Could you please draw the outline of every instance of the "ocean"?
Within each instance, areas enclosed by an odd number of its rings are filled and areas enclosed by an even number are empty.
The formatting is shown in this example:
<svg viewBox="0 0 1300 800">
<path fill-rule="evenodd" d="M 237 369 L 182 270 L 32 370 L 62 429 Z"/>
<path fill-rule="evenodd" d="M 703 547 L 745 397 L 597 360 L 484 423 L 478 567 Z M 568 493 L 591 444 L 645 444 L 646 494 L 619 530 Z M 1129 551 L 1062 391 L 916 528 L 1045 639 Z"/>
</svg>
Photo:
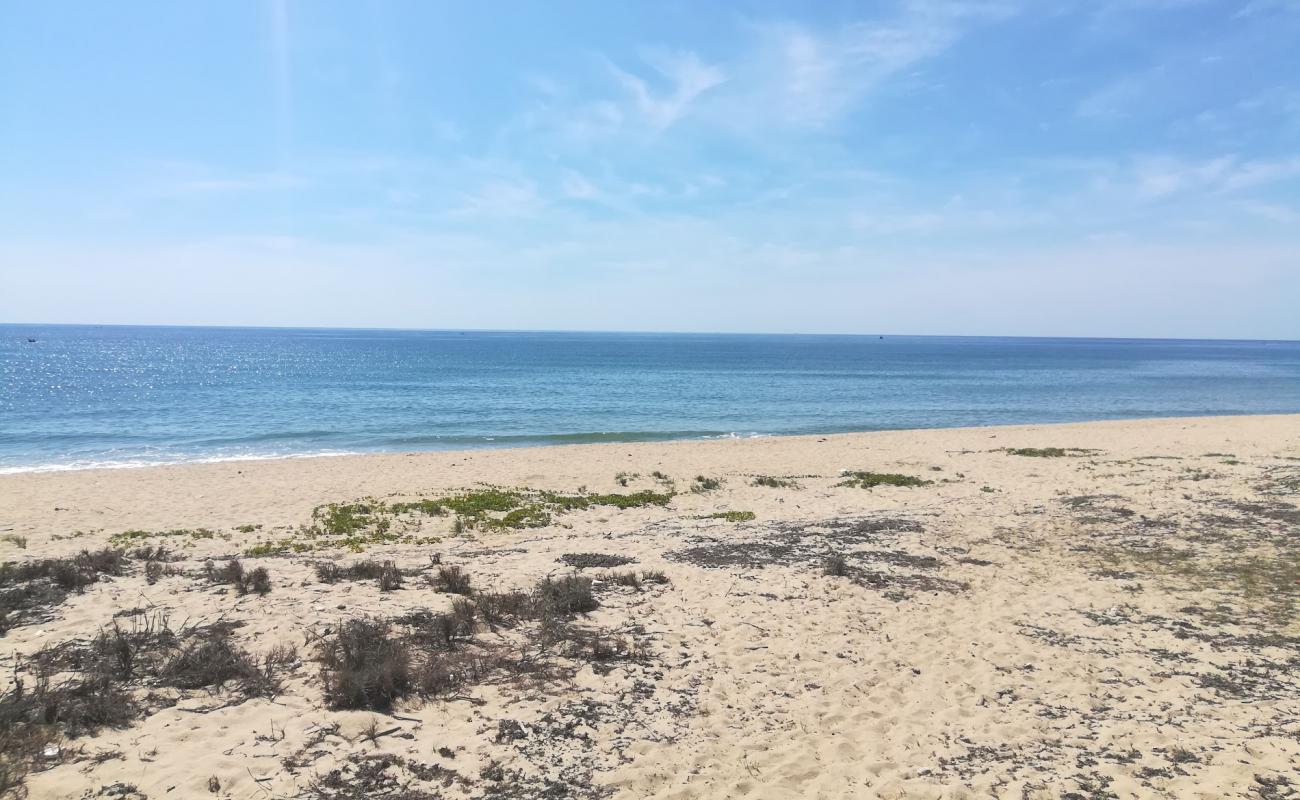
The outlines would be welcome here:
<svg viewBox="0 0 1300 800">
<path fill-rule="evenodd" d="M 598 442 L 691 439 L 1173 416 L 1300 412 L 1300 342 L 876 336 L 593 333 L 0 325 L 0 472 L 275 457 Z"/>
</svg>

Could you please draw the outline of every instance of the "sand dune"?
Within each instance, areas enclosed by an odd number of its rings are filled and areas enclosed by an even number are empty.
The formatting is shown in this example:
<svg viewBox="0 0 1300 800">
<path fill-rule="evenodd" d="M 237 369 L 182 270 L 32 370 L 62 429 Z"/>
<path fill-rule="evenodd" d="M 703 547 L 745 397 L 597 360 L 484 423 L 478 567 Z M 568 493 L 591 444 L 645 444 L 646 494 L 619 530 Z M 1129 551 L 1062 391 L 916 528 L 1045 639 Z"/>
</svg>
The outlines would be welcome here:
<svg viewBox="0 0 1300 800">
<path fill-rule="evenodd" d="M 0 559 L 27 564 L 115 545 L 135 555 L 62 598 L 47 578 L 5 578 L 11 608 L 0 651 L 7 708 L 15 708 L 15 678 L 29 697 L 43 664 L 53 687 L 73 691 L 92 669 L 96 633 L 116 626 L 139 650 L 129 675 L 113 666 L 111 687 L 131 710 L 111 724 L 24 726 L 6 761 L 33 798 L 129 797 L 1104 798 L 1300 797 L 1300 416 L 1258 416 L 330 458 L 2 476 L 0 490 Z M 388 636 L 410 650 L 412 684 L 379 708 L 341 709 L 318 660 L 353 619 L 392 621 Z M 198 643 L 218 641 L 250 656 L 258 668 L 206 685 L 176 659 Z M 323 582 L 317 562 L 347 567 L 365 559 L 394 562 L 403 585 L 384 592 L 370 573 Z M 269 594 L 224 581 L 228 558 L 269 571 Z M 569 603 L 574 585 L 555 582 L 573 574 L 593 578 L 594 610 Z M 472 594 L 447 592 L 450 566 L 470 576 Z M 438 640 L 453 608 L 475 620 Z M 874 485 L 880 474 L 914 477 L 918 486 Z"/>
</svg>

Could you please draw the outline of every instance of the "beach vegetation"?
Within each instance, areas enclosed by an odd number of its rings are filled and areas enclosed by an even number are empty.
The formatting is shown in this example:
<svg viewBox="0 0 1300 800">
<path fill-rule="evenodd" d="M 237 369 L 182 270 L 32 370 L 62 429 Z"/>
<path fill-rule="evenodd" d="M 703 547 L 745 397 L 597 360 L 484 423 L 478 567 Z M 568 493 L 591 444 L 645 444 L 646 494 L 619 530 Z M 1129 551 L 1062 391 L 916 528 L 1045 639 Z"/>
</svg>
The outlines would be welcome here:
<svg viewBox="0 0 1300 800">
<path fill-rule="evenodd" d="M 365 709 L 389 711 L 399 699 L 412 695 L 435 697 L 503 672 L 545 681 L 551 673 L 544 659 L 544 653 L 562 653 L 572 657 L 618 657 L 640 651 L 626 643 L 593 644 L 592 636 L 567 623 L 567 619 L 599 608 L 589 577 L 542 578 L 531 591 L 481 592 L 455 599 L 446 614 L 417 609 L 392 620 L 365 618 L 347 620 L 318 643 L 317 652 L 327 705 L 335 709 Z M 527 645 L 518 649 L 473 641 L 479 619 L 491 630 L 511 628 L 528 621 L 539 623 L 526 634 Z"/>
<path fill-rule="evenodd" d="M 215 531 L 205 528 L 195 529 L 173 529 L 165 531 L 149 531 L 136 529 L 124 531 L 110 536 L 108 542 L 110 546 L 117 548 L 124 548 L 131 545 L 151 538 L 168 537 L 187 538 L 191 540 L 200 540 L 213 539 L 216 535 Z"/>
<path fill-rule="evenodd" d="M 1092 449 L 1070 447 L 1066 448 L 1058 447 L 1046 447 L 1042 448 L 1032 447 L 1006 448 L 1005 452 L 1012 455 L 1027 457 L 1052 458 L 1093 454 L 1100 451 Z"/>
<path fill-rule="evenodd" d="M 460 535 L 473 530 L 498 531 L 547 527 L 556 515 L 602 506 L 624 509 L 668 504 L 674 495 L 671 491 L 644 490 L 627 494 L 562 493 L 550 491 L 486 487 L 438 497 L 390 503 L 371 499 L 350 503 L 332 503 L 320 506 L 313 511 L 311 524 L 299 528 L 293 535 L 255 543 L 244 549 L 244 555 L 250 557 L 303 553 L 338 548 L 360 553 L 371 546 L 397 544 L 418 545 L 439 543 L 442 537 L 413 535 L 411 521 L 403 518 L 413 514 L 436 517 L 452 516 L 451 534 Z"/>
<path fill-rule="evenodd" d="M 254 593 L 262 596 L 270 592 L 271 586 L 269 571 L 264 567 L 258 567 L 247 571 L 238 559 L 231 559 L 221 566 L 217 566 L 213 560 L 207 560 L 204 565 L 204 575 L 209 582 L 233 586 L 239 595 Z"/>
<path fill-rule="evenodd" d="M 392 522 L 385 513 L 387 510 L 383 503 L 355 502 L 357 503 L 331 503 L 313 510 L 314 528 L 326 536 L 345 539 L 353 535 L 370 529 L 379 534 L 386 533 Z"/>
<path fill-rule="evenodd" d="M 837 484 L 838 487 L 849 487 L 871 489 L 880 486 L 904 487 L 909 488 L 930 485 L 931 481 L 908 475 L 895 473 L 880 473 L 865 471 L 848 471 L 843 474 L 844 480 Z"/>
<path fill-rule="evenodd" d="M 699 519 L 718 519 L 735 523 L 749 521 L 756 519 L 755 513 L 751 511 L 722 511 L 696 517 Z"/>
<path fill-rule="evenodd" d="M 615 481 L 619 486 L 627 487 L 630 481 L 637 479 L 641 475 L 638 473 L 619 472 L 615 476 Z"/>
<path fill-rule="evenodd" d="M 752 481 L 752 485 L 759 487 L 774 488 L 798 488 L 798 483 L 793 480 L 774 477 L 772 476 L 756 476 Z"/>
<path fill-rule="evenodd" d="M 704 493 L 710 491 L 717 490 L 722 485 L 721 479 L 709 477 L 702 475 L 697 475 L 692 482 L 691 487 L 691 491 L 695 493 Z"/>
<path fill-rule="evenodd" d="M 1280 622 L 1293 620 L 1300 604 L 1300 554 L 1293 549 L 1265 554 L 1233 552 L 1210 554 L 1201 549 L 1158 546 L 1147 549 L 1123 548 L 1104 551 L 1100 554 L 1101 562 L 1117 574 L 1124 570 L 1138 571 L 1171 580 L 1188 589 L 1199 591 L 1207 590 L 1231 593 Z"/>
<path fill-rule="evenodd" d="M 0 565 L 0 636 L 4 635 L 10 628 L 43 618 L 49 609 L 64 602 L 70 593 L 80 593 L 105 576 L 119 576 L 124 575 L 128 564 L 121 550 L 106 548 L 98 551 L 83 551 L 70 558 L 36 560 L 24 562 L 10 562 Z"/>
<path fill-rule="evenodd" d="M 232 642 L 230 623 L 172 631 L 164 614 L 138 617 L 129 628 L 115 622 L 88 641 L 80 638 L 51 645 L 14 664 L 13 680 L 0 697 L 0 796 L 22 797 L 24 776 L 40 763 L 48 744 L 94 734 L 104 728 L 123 728 L 134 719 L 175 702 L 155 694 L 154 687 L 211 692 L 230 689 L 246 698 L 274 696 L 280 690 L 276 663 L 269 657 L 260 663 Z"/>
<path fill-rule="evenodd" d="M 468 595 L 472 592 L 470 576 L 457 565 L 439 566 L 436 576 L 430 581 L 437 591 L 462 595 Z"/>
<path fill-rule="evenodd" d="M 496 592 L 474 592 L 473 599 L 478 615 L 491 630 L 512 627 L 516 622 L 529 617 L 533 599 L 530 594 L 520 591 Z"/>
<path fill-rule="evenodd" d="M 243 524 L 235 527 L 235 531 L 242 533 L 252 533 L 262 528 L 263 526 L 259 524 Z"/>
<path fill-rule="evenodd" d="M 541 616 L 565 616 L 576 613 L 586 613 L 600 607 L 592 591 L 592 579 L 574 574 L 557 578 L 545 578 L 536 585 L 535 592 L 535 602 Z"/>
<path fill-rule="evenodd" d="M 633 563 L 635 559 L 627 556 L 599 553 L 567 553 L 560 556 L 557 560 L 575 569 L 594 568 L 611 568 Z"/>
<path fill-rule="evenodd" d="M 360 709 L 389 710 L 396 700 L 410 692 L 414 686 L 411 645 L 393 634 L 390 623 L 372 617 L 346 620 L 334 635 L 322 640 L 317 655 L 320 662 L 326 702 L 333 709 Z"/>
<path fill-rule="evenodd" d="M 392 561 L 386 561 L 381 565 L 379 573 L 376 578 L 378 586 L 381 592 L 393 591 L 402 588 L 403 584 L 403 578 L 401 573 Z"/>
<path fill-rule="evenodd" d="M 612 572 L 606 573 L 599 578 L 602 582 L 611 585 L 628 587 L 639 591 L 641 587 L 641 581 L 636 571 L 630 570 L 625 572 Z"/>
<path fill-rule="evenodd" d="M 644 583 L 665 585 L 671 583 L 667 575 L 661 570 L 643 570 L 641 573 L 641 581 Z"/>
<path fill-rule="evenodd" d="M 849 575 L 849 566 L 847 561 L 843 554 L 837 552 L 833 552 L 826 557 L 823 563 L 823 574 L 828 576 L 843 577 Z"/>
<path fill-rule="evenodd" d="M 0 536 L 0 540 L 13 545 L 21 549 L 26 549 L 27 545 L 27 539 L 23 536 L 15 534 L 7 534 Z"/>
</svg>

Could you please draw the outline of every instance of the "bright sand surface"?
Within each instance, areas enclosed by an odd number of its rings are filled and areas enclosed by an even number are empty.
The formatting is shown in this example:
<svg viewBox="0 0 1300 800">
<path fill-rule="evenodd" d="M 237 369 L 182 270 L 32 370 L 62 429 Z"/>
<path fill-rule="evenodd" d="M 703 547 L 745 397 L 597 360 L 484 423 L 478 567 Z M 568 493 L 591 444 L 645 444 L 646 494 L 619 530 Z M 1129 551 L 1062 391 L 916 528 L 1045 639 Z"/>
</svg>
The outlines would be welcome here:
<svg viewBox="0 0 1300 800">
<path fill-rule="evenodd" d="M 298 650 L 279 670 L 278 694 L 247 699 L 236 689 L 178 689 L 148 675 L 127 686 L 144 710 L 130 724 L 62 740 L 26 779 L 30 797 L 81 798 L 110 787 L 124 797 L 617 797 L 621 798 L 1292 797 L 1300 786 L 1300 415 L 1130 421 L 734 440 L 335 457 L 0 476 L 0 533 L 26 542 L 0 541 L 0 560 L 68 556 L 128 530 L 209 529 L 214 535 L 138 536 L 128 547 L 166 545 L 173 573 L 148 584 L 142 561 L 18 622 L 0 641 L 0 687 L 38 650 L 165 613 L 177 634 L 219 621 L 236 623 L 231 641 L 256 655 L 284 643 Z M 350 618 L 449 610 L 456 595 L 436 591 L 433 554 L 468 573 L 476 590 L 528 589 L 544 577 L 571 574 L 563 554 L 607 554 L 636 559 L 615 571 L 661 570 L 671 582 L 622 587 L 590 567 L 600 608 L 573 616 L 564 635 L 545 638 L 533 621 L 479 627 L 454 650 L 484 656 L 477 671 L 432 697 L 409 693 L 386 712 L 327 708 L 315 649 Z M 245 568 L 267 567 L 273 589 L 263 596 L 206 580 L 203 561 L 242 554 L 260 542 L 319 545 L 304 529 L 321 503 L 432 498 L 483 485 L 622 494 L 669 487 L 677 492 L 667 505 L 552 510 L 546 526 L 498 530 L 487 524 L 453 533 L 454 515 L 386 514 L 390 542 L 242 559 Z M 327 559 L 345 567 L 358 558 L 390 559 L 408 573 L 402 588 L 382 593 L 375 580 L 318 581 L 312 562 Z M 921 486 L 841 487 L 843 469 L 905 474 L 931 482 Z M 1057 458 L 1012 454 L 1022 447 L 1082 448 Z M 825 575 L 828 556 L 844 556 L 847 575 Z M 690 491 L 696 475 L 721 480 L 717 490 Z M 781 477 L 793 486 L 755 486 L 754 476 Z M 753 512 L 753 520 L 701 517 L 725 511 Z M 584 634 L 604 631 L 605 653 Z"/>
</svg>

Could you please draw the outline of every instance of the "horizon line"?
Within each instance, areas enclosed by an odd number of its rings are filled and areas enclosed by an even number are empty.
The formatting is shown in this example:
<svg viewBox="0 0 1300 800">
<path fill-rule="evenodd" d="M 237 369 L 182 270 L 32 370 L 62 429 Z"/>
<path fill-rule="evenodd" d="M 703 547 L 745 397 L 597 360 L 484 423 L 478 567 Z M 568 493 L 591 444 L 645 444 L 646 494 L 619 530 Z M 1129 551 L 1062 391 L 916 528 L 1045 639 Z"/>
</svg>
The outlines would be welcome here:
<svg viewBox="0 0 1300 800">
<path fill-rule="evenodd" d="M 832 336 L 862 338 L 947 338 L 982 339 L 1046 339 L 1069 340 L 1134 341 L 1300 343 L 1300 339 L 1236 337 L 1141 336 L 1060 335 L 1044 334 L 927 334 L 872 332 L 868 333 L 820 332 L 648 330 L 489 328 L 443 328 L 364 326 L 199 324 L 193 323 L 79 323 L 57 322 L 0 322 L 0 326 L 131 328 L 186 328 L 191 329 L 309 331 L 357 331 L 431 333 L 576 334 L 721 336 Z"/>
</svg>

